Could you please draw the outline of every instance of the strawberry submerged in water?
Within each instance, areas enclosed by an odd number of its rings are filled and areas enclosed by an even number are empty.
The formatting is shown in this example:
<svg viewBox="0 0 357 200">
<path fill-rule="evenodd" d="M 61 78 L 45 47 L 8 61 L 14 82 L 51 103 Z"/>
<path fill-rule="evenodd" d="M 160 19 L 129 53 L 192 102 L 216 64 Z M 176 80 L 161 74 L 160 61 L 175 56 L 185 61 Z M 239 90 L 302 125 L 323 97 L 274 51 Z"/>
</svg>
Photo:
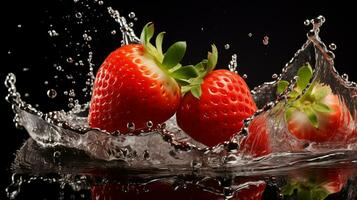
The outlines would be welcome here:
<svg viewBox="0 0 357 200">
<path fill-rule="evenodd" d="M 111 132 L 116 131 L 125 132 L 128 130 L 127 125 L 133 123 L 137 129 L 145 128 L 147 123 L 150 121 L 155 125 L 163 122 L 170 118 L 176 111 L 180 103 L 181 93 L 179 83 L 185 83 L 186 80 L 196 77 L 197 73 L 193 66 L 181 66 L 180 62 L 184 55 L 186 50 L 186 42 L 175 42 L 164 54 L 162 51 L 163 32 L 159 34 L 156 39 L 156 48 L 149 42 L 154 33 L 154 28 L 153 24 L 149 24 L 144 27 L 141 37 L 142 44 L 131 44 L 123 46 L 112 52 L 105 60 L 97 73 L 94 85 L 92 98 L 90 103 L 89 120 L 89 125 L 93 128 L 98 128 Z"/>
<path fill-rule="evenodd" d="M 309 82 L 312 77 L 312 67 L 307 63 L 298 70 L 298 74 L 297 85 L 288 97 L 289 99 L 285 114 L 285 119 L 287 123 L 287 127 L 291 134 L 300 139 L 318 143 L 331 141 L 340 142 L 344 142 L 351 134 L 352 129 L 348 127 L 352 119 L 352 117 L 346 106 L 337 95 L 333 93 L 330 86 L 320 83 L 316 81 L 312 83 L 307 91 L 302 95 L 302 91 L 307 87 Z M 286 81 L 280 81 L 278 87 L 278 92 L 284 91 L 288 84 Z M 302 96 L 295 100 L 298 95 Z"/>
<path fill-rule="evenodd" d="M 257 108 L 247 85 L 243 79 L 237 74 L 227 70 L 213 70 L 217 62 L 218 55 L 216 47 L 212 45 L 212 53 L 209 53 L 208 59 L 196 65 L 199 72 L 199 76 L 191 81 L 190 85 L 182 87 L 183 92 L 187 92 L 184 96 L 177 112 L 177 122 L 180 128 L 181 128 L 194 139 L 208 146 L 213 146 L 230 139 L 235 133 L 239 132 L 243 124 L 243 120 L 253 114 Z"/>
</svg>

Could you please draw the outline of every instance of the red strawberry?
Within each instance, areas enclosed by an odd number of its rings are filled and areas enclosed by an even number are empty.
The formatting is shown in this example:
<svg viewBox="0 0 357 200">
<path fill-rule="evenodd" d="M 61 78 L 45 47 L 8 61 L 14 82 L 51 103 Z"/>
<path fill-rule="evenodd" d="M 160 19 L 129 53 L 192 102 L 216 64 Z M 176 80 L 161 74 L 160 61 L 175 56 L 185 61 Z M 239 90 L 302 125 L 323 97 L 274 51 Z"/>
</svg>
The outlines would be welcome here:
<svg viewBox="0 0 357 200">
<path fill-rule="evenodd" d="M 118 130 L 122 132 L 127 131 L 127 123 L 134 123 L 137 128 L 145 128 L 147 122 L 151 121 L 154 125 L 165 121 L 171 117 L 176 111 L 179 105 L 181 93 L 178 81 L 183 83 L 190 78 L 196 77 L 197 73 L 193 66 L 181 66 L 179 63 L 184 55 L 186 48 L 186 42 L 178 42 L 173 44 L 164 55 L 161 47 L 164 33 L 160 33 L 156 39 L 156 48 L 149 42 L 154 33 L 154 26 L 151 24 L 145 26 L 141 35 L 142 44 L 131 44 L 123 46 L 114 51 L 107 57 L 97 73 L 93 90 L 93 94 L 90 105 L 89 120 L 89 125 L 94 128 L 99 128 L 111 132 Z"/>
<path fill-rule="evenodd" d="M 335 193 L 340 192 L 346 183 L 348 174 L 347 171 L 339 169 L 313 169 L 315 170 L 304 171 L 300 171 L 299 174 L 294 173 L 293 175 L 288 178 L 288 182 L 282 189 L 282 193 L 287 196 L 296 195 L 297 199 L 316 200 L 321 200 L 325 199 L 329 195 Z"/>
<path fill-rule="evenodd" d="M 216 64 L 217 60 L 217 49 L 213 45 L 212 50 L 213 54 L 209 54 L 208 60 L 205 60 L 196 66 L 199 70 L 200 76 L 191 82 L 191 85 L 183 87 L 183 92 L 192 91 L 185 94 L 177 112 L 177 123 L 182 129 L 194 139 L 208 146 L 213 146 L 224 141 L 228 140 L 241 129 L 244 119 L 253 114 L 257 108 L 246 83 L 238 74 L 225 70 L 218 70 L 212 71 Z"/>
<path fill-rule="evenodd" d="M 249 132 L 246 138 L 245 138 L 241 141 L 240 150 L 243 153 L 254 157 L 258 157 L 266 155 L 270 153 L 271 153 L 271 149 L 269 139 L 269 134 L 267 130 L 267 120 L 265 115 L 260 115 L 253 119 L 248 128 Z"/>
<path fill-rule="evenodd" d="M 299 69 L 298 74 L 297 86 L 289 96 L 290 100 L 285 114 L 285 118 L 287 122 L 287 126 L 290 132 L 298 138 L 315 142 L 322 142 L 335 140 L 336 141 L 345 141 L 349 133 L 347 133 L 345 120 L 351 117 L 345 110 L 347 110 L 345 105 L 342 103 L 337 95 L 333 94 L 330 87 L 317 82 L 312 83 L 308 91 L 297 100 L 295 101 L 296 96 L 301 94 L 303 89 L 307 86 L 312 76 L 312 70 L 311 65 L 307 64 Z"/>
</svg>

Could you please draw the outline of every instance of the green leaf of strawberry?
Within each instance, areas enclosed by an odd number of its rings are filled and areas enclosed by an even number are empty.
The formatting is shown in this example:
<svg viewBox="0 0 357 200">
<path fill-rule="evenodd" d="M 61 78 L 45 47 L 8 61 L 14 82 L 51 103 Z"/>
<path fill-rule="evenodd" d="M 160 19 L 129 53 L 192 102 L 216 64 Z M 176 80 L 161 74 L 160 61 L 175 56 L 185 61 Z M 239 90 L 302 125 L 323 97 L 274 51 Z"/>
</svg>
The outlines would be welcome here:
<svg viewBox="0 0 357 200">
<path fill-rule="evenodd" d="M 186 49 L 186 42 L 177 42 L 170 46 L 169 48 L 165 54 L 164 57 L 162 64 L 168 69 L 170 69 L 176 66 L 182 59 L 185 53 Z"/>
<path fill-rule="evenodd" d="M 289 82 L 284 80 L 282 80 L 278 82 L 277 89 L 277 93 L 279 94 L 285 91 L 287 88 L 289 84 Z"/>
<path fill-rule="evenodd" d="M 297 75 L 298 75 L 297 86 L 300 90 L 301 91 L 305 88 L 306 88 L 310 81 L 312 77 L 313 73 L 313 71 L 310 64 L 308 63 L 307 63 L 300 68 L 299 69 Z"/>
</svg>

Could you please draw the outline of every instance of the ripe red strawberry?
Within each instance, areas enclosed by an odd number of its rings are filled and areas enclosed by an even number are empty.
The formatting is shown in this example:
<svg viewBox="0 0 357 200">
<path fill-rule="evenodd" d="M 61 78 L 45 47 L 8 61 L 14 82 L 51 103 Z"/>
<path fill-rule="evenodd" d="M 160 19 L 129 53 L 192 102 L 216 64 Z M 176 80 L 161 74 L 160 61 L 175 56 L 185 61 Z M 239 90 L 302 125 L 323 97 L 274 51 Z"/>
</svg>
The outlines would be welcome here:
<svg viewBox="0 0 357 200">
<path fill-rule="evenodd" d="M 230 139 L 230 137 L 241 129 L 244 119 L 253 114 L 257 108 L 246 83 L 238 74 L 225 70 L 218 70 L 212 71 L 216 64 L 217 60 L 217 50 L 214 45 L 212 48 L 212 54 L 209 54 L 208 61 L 207 59 L 195 66 L 199 69 L 200 76 L 192 81 L 191 85 L 183 87 L 183 92 L 192 91 L 185 94 L 177 112 L 177 123 L 182 129 L 194 139 L 208 146 L 213 146 Z"/>
<path fill-rule="evenodd" d="M 90 103 L 89 120 L 89 125 L 94 128 L 98 128 L 110 132 L 117 131 L 126 132 L 128 123 L 134 123 L 136 128 L 145 128 L 147 122 L 151 121 L 154 125 L 165 121 L 171 117 L 176 111 L 179 105 L 181 96 L 180 87 L 177 81 L 184 84 L 186 80 L 197 76 L 197 72 L 193 66 L 181 66 L 179 63 L 183 57 L 186 49 L 186 42 L 178 42 L 173 44 L 164 55 L 161 47 L 164 33 L 157 34 L 156 43 L 156 48 L 149 42 L 154 33 L 154 28 L 152 24 L 149 24 L 144 27 L 141 37 L 142 44 L 131 44 L 120 47 L 109 55 L 105 60 L 97 73 L 93 89 L 93 95 Z"/>
<path fill-rule="evenodd" d="M 285 117 L 289 131 L 295 136 L 300 139 L 316 142 L 335 141 L 345 141 L 349 134 L 346 125 L 348 126 L 347 121 L 351 117 L 345 105 L 340 100 L 338 96 L 332 93 L 330 86 L 315 82 L 311 85 L 309 89 L 302 97 L 295 101 L 294 99 L 301 94 L 302 90 L 307 86 L 312 76 L 312 69 L 310 65 L 306 64 L 298 70 L 298 77 L 297 86 L 289 96 L 290 100 L 286 110 Z"/>
<path fill-rule="evenodd" d="M 271 151 L 269 135 L 267 128 L 267 120 L 265 115 L 260 115 L 253 119 L 248 128 L 249 132 L 247 136 L 241 141 L 240 148 L 239 150 L 246 155 L 248 155 L 254 157 L 258 157 L 266 155 L 270 153 L 271 153 Z"/>
<path fill-rule="evenodd" d="M 282 193 L 287 196 L 296 195 L 296 199 L 317 200 L 323 200 L 329 195 L 335 193 L 340 192 L 346 183 L 348 174 L 346 170 L 340 169 L 316 169 L 312 170 L 301 171 L 297 174 L 295 171 L 288 179 L 288 183 L 282 187 Z"/>
</svg>

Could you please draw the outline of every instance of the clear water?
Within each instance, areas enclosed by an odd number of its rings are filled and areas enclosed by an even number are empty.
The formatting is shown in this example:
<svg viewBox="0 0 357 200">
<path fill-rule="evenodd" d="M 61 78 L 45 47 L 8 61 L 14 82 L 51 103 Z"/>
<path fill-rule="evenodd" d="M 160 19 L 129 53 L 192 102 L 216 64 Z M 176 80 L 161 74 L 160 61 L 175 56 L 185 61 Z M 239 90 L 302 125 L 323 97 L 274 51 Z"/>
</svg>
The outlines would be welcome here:
<svg viewBox="0 0 357 200">
<path fill-rule="evenodd" d="M 7 100 L 11 105 L 15 114 L 14 122 L 17 127 L 24 127 L 31 137 L 17 153 L 12 168 L 14 172 L 12 184 L 7 189 L 8 197 L 13 200 L 20 196 L 26 185 L 42 182 L 48 185 L 55 184 L 59 199 L 65 199 L 69 188 L 73 199 L 95 198 L 100 199 L 109 192 L 90 192 L 97 185 L 120 185 L 122 192 L 130 195 L 131 189 L 135 188 L 137 197 L 154 189 L 148 185 L 153 183 L 168 184 L 173 191 L 181 191 L 193 187 L 222 199 L 235 199 L 237 194 L 247 188 L 263 183 L 267 184 L 263 199 L 275 198 L 290 199 L 282 194 L 282 190 L 289 180 L 308 178 L 309 173 L 322 173 L 326 170 L 342 172 L 348 179 L 340 192 L 327 198 L 356 199 L 357 163 L 357 136 L 353 137 L 347 142 L 332 141 L 320 144 L 301 141 L 292 136 L 286 128 L 283 118 L 284 106 L 289 90 L 281 95 L 276 95 L 277 80 L 290 80 L 290 88 L 294 88 L 296 72 L 303 63 L 310 62 L 314 68 L 314 76 L 312 81 L 318 80 L 329 85 L 346 105 L 346 124 L 344 128 L 347 134 L 356 134 L 357 88 L 356 83 L 349 81 L 347 75 L 340 76 L 334 67 L 334 55 L 319 38 L 320 27 L 325 21 L 322 16 L 315 19 L 306 21 L 305 24 L 314 26 L 307 34 L 307 41 L 282 70 L 281 75 L 273 74 L 273 81 L 262 84 L 251 91 L 259 109 L 251 118 L 245 119 L 245 127 L 230 140 L 211 148 L 205 146 L 193 140 L 177 126 L 175 116 L 160 126 L 154 127 L 148 124 L 149 131 L 138 134 L 109 134 L 100 130 L 89 128 L 87 123 L 88 103 L 79 104 L 74 91 L 68 90 L 70 112 L 56 111 L 43 113 L 24 101 L 17 91 L 15 74 L 9 74 L 5 81 L 8 92 Z M 255 118 L 263 116 L 267 117 L 271 143 L 272 153 L 264 157 L 252 158 L 242 153 L 237 153 L 241 139 L 249 135 L 247 127 Z M 117 11 L 108 6 L 108 12 L 119 25 L 123 40 L 122 45 L 140 42 L 133 32 L 132 25 Z M 92 59 L 93 52 L 88 52 L 88 78 L 84 92 L 89 95 L 94 77 Z M 228 69 L 236 72 L 237 56 L 233 55 Z M 51 88 L 47 93 L 49 98 L 55 98 L 59 93 Z M 84 44 L 88 45 L 92 39 L 88 33 L 83 34 Z M 54 38 L 59 34 L 54 30 L 49 30 L 49 35 Z M 269 36 L 263 38 L 264 46 L 269 44 Z M 74 17 L 81 19 L 82 15 L 79 11 Z M 135 13 L 130 13 L 128 18 L 135 19 Z M 66 62 L 71 63 L 74 59 L 67 57 Z M 330 50 L 336 49 L 335 45 L 330 44 Z M 118 34 L 114 29 L 110 34 Z M 59 72 L 63 69 L 57 66 Z"/>
</svg>

